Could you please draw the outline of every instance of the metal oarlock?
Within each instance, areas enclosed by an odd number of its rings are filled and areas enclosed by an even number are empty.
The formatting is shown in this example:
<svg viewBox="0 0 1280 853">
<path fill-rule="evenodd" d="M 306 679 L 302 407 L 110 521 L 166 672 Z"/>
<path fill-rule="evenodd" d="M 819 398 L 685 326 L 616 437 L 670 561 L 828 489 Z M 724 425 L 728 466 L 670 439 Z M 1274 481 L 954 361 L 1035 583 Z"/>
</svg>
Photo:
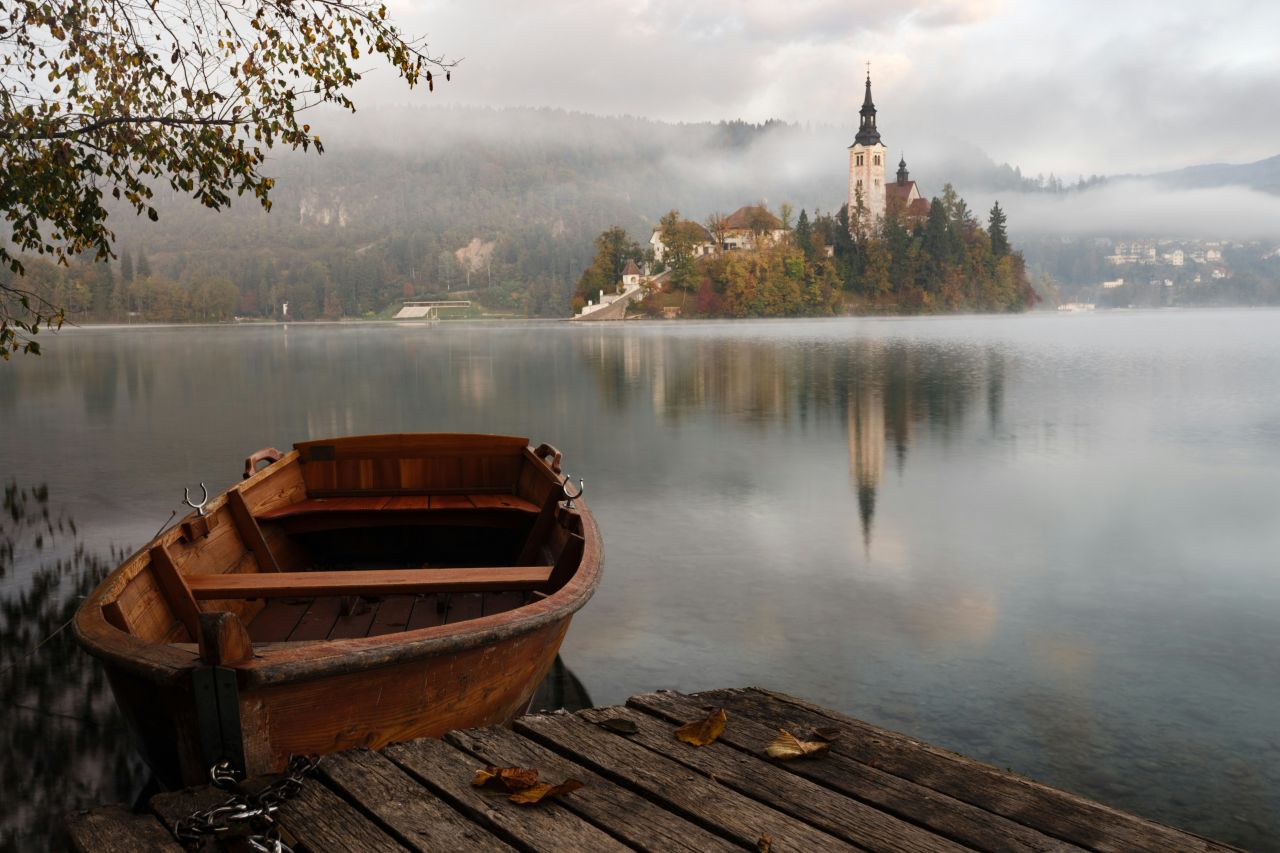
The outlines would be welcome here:
<svg viewBox="0 0 1280 853">
<path fill-rule="evenodd" d="M 562 485 L 567 500 L 566 507 L 571 509 L 574 508 L 573 501 L 581 497 L 585 491 L 585 481 L 579 478 L 579 486 L 576 494 L 570 494 L 568 488 L 573 475 L 566 474 Z"/>
<path fill-rule="evenodd" d="M 209 499 L 207 489 L 204 483 L 200 481 L 200 486 L 204 495 L 199 503 L 192 503 L 188 488 L 184 486 L 184 503 L 188 506 L 197 511 L 197 515 L 202 517 L 206 515 L 204 508 Z"/>
</svg>

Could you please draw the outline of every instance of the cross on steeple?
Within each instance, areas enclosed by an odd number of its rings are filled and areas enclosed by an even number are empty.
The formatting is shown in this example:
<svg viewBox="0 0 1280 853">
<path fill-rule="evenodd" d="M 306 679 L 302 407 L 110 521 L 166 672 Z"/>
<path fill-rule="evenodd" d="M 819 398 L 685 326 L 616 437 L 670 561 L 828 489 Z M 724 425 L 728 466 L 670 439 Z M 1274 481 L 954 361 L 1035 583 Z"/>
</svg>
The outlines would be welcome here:
<svg viewBox="0 0 1280 853">
<path fill-rule="evenodd" d="M 870 63 L 867 61 L 867 76 L 865 86 L 864 102 L 860 111 L 860 119 L 859 130 L 855 138 L 855 143 L 860 143 L 868 146 L 880 143 L 880 136 L 876 128 L 876 109 L 872 98 L 869 68 Z"/>
</svg>

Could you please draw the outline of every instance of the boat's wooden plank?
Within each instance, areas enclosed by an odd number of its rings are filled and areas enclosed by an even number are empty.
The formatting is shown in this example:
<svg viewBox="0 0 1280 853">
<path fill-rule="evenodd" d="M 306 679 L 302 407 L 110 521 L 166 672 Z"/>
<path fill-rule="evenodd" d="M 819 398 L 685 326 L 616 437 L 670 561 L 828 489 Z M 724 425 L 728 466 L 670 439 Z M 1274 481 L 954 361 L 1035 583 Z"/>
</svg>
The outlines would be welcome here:
<svg viewBox="0 0 1280 853">
<path fill-rule="evenodd" d="M 466 496 L 477 509 L 513 509 L 528 512 L 537 512 L 538 508 L 530 502 L 509 493 L 493 494 L 471 493 Z"/>
<path fill-rule="evenodd" d="M 731 789 L 862 848 L 879 853 L 958 853 L 966 849 L 962 845 L 859 801 L 816 784 L 753 756 L 744 760 L 744 753 L 718 741 L 701 749 L 679 741 L 674 735 L 676 726 L 631 708 L 605 708 L 581 710 L 579 717 L 594 724 L 609 719 L 626 719 L 636 724 L 637 732 L 626 737 L 630 743 L 638 744 L 711 778 Z"/>
<path fill-rule="evenodd" d="M 306 779 L 296 795 L 285 801 L 276 813 L 283 832 L 293 839 L 295 850 L 299 845 L 313 851 L 378 851 L 388 853 L 407 849 L 385 832 L 375 823 L 316 779 Z"/>
<path fill-rule="evenodd" d="M 551 566 L 515 566 L 507 567 L 404 569 L 202 575 L 187 577 L 185 587 L 197 599 L 273 598 L 299 596 L 318 596 L 416 594 L 439 592 L 472 592 L 535 589 L 546 585 L 552 571 Z"/>
<path fill-rule="evenodd" d="M 102 613 L 104 618 L 109 624 L 118 629 L 127 633 L 132 633 L 132 629 L 125 613 L 118 600 L 106 602 L 102 606 Z"/>
<path fill-rule="evenodd" d="M 1061 839 L 1098 851 L 1220 851 L 1232 849 L 1004 771 L 975 760 L 780 693 L 753 688 L 710 691 L 693 696 L 698 702 L 719 704 L 733 713 L 735 709 L 751 709 L 779 720 L 779 725 L 799 728 L 837 726 L 843 734 L 831 745 L 833 752 L 909 780 Z"/>
<path fill-rule="evenodd" d="M 65 826 L 71 849 L 85 853 L 118 850 L 139 851 L 143 853 L 180 853 L 183 849 L 170 835 L 155 816 L 147 814 L 136 814 L 119 805 L 110 805 L 77 812 L 67 816 Z"/>
<path fill-rule="evenodd" d="M 564 497 L 563 487 L 554 486 L 545 488 L 546 493 L 537 517 L 526 539 L 521 553 L 517 561 L 520 565 L 533 565 L 543 560 L 542 553 L 548 543 L 555 527 L 559 503 Z"/>
<path fill-rule="evenodd" d="M 448 594 L 430 594 L 417 597 L 405 630 L 416 630 L 445 624 L 449 598 Z"/>
<path fill-rule="evenodd" d="M 173 611 L 186 629 L 189 637 L 195 640 L 199 635 L 199 608 L 191 590 L 178 571 L 166 546 L 158 543 L 149 550 L 150 566 L 156 582 Z"/>
<path fill-rule="evenodd" d="M 288 638 L 310 606 L 310 600 L 273 600 L 249 623 L 248 630 L 251 640 L 255 643 L 284 641 Z"/>
<path fill-rule="evenodd" d="M 180 635 L 185 632 L 185 628 L 175 614 L 161 590 L 153 572 L 145 568 L 124 584 L 115 600 L 118 604 L 134 636 L 151 642 L 161 642 L 176 631 Z"/>
<path fill-rule="evenodd" d="M 387 511 L 425 511 L 430 509 L 430 495 L 407 495 L 389 498 L 383 508 Z"/>
<path fill-rule="evenodd" d="M 470 783 L 481 762 L 443 741 L 421 739 L 385 747 L 384 754 L 472 820 L 522 849 L 536 851 L 582 851 L 588 853 L 629 850 L 624 845 L 556 802 L 542 803 L 536 808 L 522 807 L 507 801 L 505 794 L 476 788 Z M 573 798 L 578 791 L 566 795 Z"/>
<path fill-rule="evenodd" d="M 483 615 L 482 595 L 477 593 L 468 593 L 458 594 L 450 594 L 448 610 L 446 616 L 446 624 L 453 624 L 479 618 Z"/>
<path fill-rule="evenodd" d="M 319 640 L 328 638 L 340 615 L 342 604 L 341 597 L 321 597 L 314 600 L 287 639 L 291 641 L 302 641 Z"/>
<path fill-rule="evenodd" d="M 412 595 L 398 595 L 384 598 L 367 635 L 371 637 L 404 631 L 412 611 L 416 603 L 417 597 Z"/>
<path fill-rule="evenodd" d="M 585 547 L 585 538 L 575 533 L 568 532 L 567 537 L 555 558 L 554 568 L 548 582 L 548 589 L 555 590 L 563 586 L 576 573 L 581 562 Z"/>
<path fill-rule="evenodd" d="M 174 832 L 178 822 L 191 816 L 194 812 L 204 810 L 228 800 L 231 794 L 227 791 L 206 785 L 156 794 L 149 801 L 149 809 L 169 832 Z"/>
<path fill-rule="evenodd" d="M 831 789 L 866 802 L 880 809 L 954 840 L 982 850 L 1027 851 L 1078 851 L 1083 849 L 961 801 L 837 754 L 828 754 L 819 759 L 776 762 L 777 766 Z M 757 710 L 735 707 L 731 713 L 731 722 L 716 741 L 771 762 L 764 754 L 764 747 L 776 737 L 779 729 L 791 725 L 771 716 L 761 717 Z M 705 701 L 665 691 L 632 696 L 626 704 L 671 724 L 679 724 L 707 713 Z M 808 728 L 787 729 L 802 739 L 808 739 Z"/>
<path fill-rule="evenodd" d="M 242 494 L 238 489 L 232 489 L 227 492 L 227 505 L 240 538 L 254 555 L 259 571 L 278 572 L 280 569 L 257 522 L 250 511 Z"/>
<path fill-rule="evenodd" d="M 526 593 L 515 591 L 507 592 L 487 592 L 482 594 L 483 610 L 483 615 L 487 616 L 505 612 L 515 609 L 523 605 L 526 599 Z"/>
<path fill-rule="evenodd" d="M 505 728 L 494 727 L 451 732 L 445 737 L 449 742 L 475 756 L 482 762 L 496 766 L 516 766 L 538 769 L 540 778 L 557 782 L 570 778 L 583 782 L 584 787 L 560 801 L 563 806 L 637 849 L 648 851 L 687 851 L 695 853 L 742 849 L 650 801 L 626 787 L 615 784 L 579 764 L 572 762 L 544 747 Z"/>
<path fill-rule="evenodd" d="M 845 851 L 857 849 L 853 845 L 703 776 L 693 773 L 685 766 L 573 715 L 564 714 L 517 718 L 513 724 L 517 732 L 537 740 L 557 752 L 620 784 L 628 786 L 653 800 L 714 832 L 753 849 L 763 835 L 772 836 L 772 851 Z"/>
<path fill-rule="evenodd" d="M 366 749 L 356 749 L 326 757 L 319 766 L 319 773 L 348 800 L 372 815 L 396 837 L 416 850 L 449 853 L 456 851 L 512 851 L 511 847 L 462 815 L 418 783 L 386 757 Z"/>
<path fill-rule="evenodd" d="M 498 494 L 492 495 L 460 493 L 456 494 L 362 496 L 342 497 L 313 497 L 259 512 L 255 518 L 265 521 L 279 520 L 303 515 L 372 512 L 399 513 L 411 512 L 483 509 L 490 512 L 521 512 L 533 514 L 539 511 L 538 506 L 514 495 Z"/>
<path fill-rule="evenodd" d="M 351 597 L 344 600 L 349 601 L 349 612 L 341 613 L 335 622 L 329 635 L 329 639 L 347 639 L 364 637 L 368 635 L 377 613 L 380 604 L 380 600 L 371 600 L 361 597 Z"/>
<path fill-rule="evenodd" d="M 431 508 L 434 510 L 449 510 L 473 509 L 477 508 L 467 495 L 431 495 Z"/>
</svg>

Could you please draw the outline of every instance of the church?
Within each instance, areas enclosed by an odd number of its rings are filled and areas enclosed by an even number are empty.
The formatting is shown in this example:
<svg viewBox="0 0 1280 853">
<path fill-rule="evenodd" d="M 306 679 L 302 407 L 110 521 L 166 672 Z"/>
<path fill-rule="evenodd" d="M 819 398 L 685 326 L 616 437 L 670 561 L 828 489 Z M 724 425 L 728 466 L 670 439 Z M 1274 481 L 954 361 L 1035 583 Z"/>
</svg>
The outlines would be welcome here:
<svg viewBox="0 0 1280 853">
<path fill-rule="evenodd" d="M 885 179 L 887 152 L 876 125 L 876 108 L 872 98 L 870 74 L 868 68 L 864 100 L 860 113 L 859 129 L 854 142 L 849 148 L 849 175 L 848 202 L 851 220 L 860 203 L 866 212 L 866 226 L 875 227 L 889 211 L 902 216 L 910 223 L 927 218 L 930 203 L 920 192 L 916 182 L 910 180 L 904 157 L 900 160 L 895 180 L 889 183 Z"/>
</svg>

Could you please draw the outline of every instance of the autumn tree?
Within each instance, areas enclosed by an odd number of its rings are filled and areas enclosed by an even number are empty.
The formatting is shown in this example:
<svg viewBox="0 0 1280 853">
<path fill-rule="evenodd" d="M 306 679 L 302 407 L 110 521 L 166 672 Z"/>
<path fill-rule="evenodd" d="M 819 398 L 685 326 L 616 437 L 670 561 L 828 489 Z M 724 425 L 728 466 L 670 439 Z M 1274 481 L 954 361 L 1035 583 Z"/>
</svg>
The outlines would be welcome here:
<svg viewBox="0 0 1280 853">
<path fill-rule="evenodd" d="M 166 186 L 216 210 L 228 206 L 234 195 L 250 195 L 268 209 L 273 180 L 263 173 L 266 151 L 276 145 L 321 151 L 323 143 L 301 117 L 306 108 L 323 102 L 354 110 L 348 91 L 362 76 L 355 66 L 364 54 L 381 56 L 410 87 L 449 72 L 450 63 L 429 53 L 423 41 L 406 36 L 388 19 L 385 4 L 363 0 L 6 0 L 0 24 L 0 211 L 9 227 L 8 241 L 0 241 L 0 263 L 12 276 L 0 280 L 0 354 L 6 359 L 14 351 L 38 352 L 37 332 L 62 324 L 65 308 L 28 288 L 22 276 L 32 254 L 50 256 L 63 265 L 76 256 L 112 258 L 114 235 L 107 222 L 107 196 L 154 220 L 159 217 L 153 202 L 157 186 Z"/>
<path fill-rule="evenodd" d="M 684 290 L 691 290 L 696 283 L 694 265 L 694 260 L 697 247 L 705 240 L 705 232 L 697 223 L 681 219 L 678 210 L 671 210 L 660 219 L 660 233 L 664 249 L 663 260 L 670 270 L 670 283 Z"/>
</svg>

